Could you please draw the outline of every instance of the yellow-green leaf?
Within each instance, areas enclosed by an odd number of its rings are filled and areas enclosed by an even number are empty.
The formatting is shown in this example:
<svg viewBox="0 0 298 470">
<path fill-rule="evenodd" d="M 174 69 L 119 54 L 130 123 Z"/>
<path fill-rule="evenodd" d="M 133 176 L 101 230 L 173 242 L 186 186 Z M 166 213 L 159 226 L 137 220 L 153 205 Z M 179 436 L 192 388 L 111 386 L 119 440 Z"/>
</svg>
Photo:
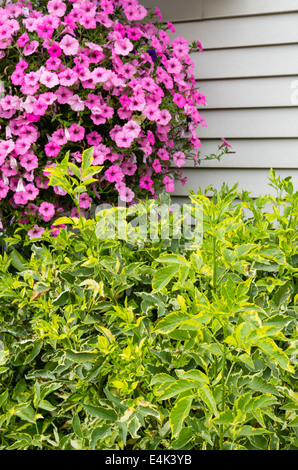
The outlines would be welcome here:
<svg viewBox="0 0 298 470">
<path fill-rule="evenodd" d="M 189 414 L 191 407 L 192 401 L 194 396 L 192 395 L 188 395 L 190 396 L 185 396 L 177 400 L 170 414 L 170 424 L 172 431 L 173 437 L 177 436 L 181 430 L 184 422 L 187 417 Z"/>
</svg>

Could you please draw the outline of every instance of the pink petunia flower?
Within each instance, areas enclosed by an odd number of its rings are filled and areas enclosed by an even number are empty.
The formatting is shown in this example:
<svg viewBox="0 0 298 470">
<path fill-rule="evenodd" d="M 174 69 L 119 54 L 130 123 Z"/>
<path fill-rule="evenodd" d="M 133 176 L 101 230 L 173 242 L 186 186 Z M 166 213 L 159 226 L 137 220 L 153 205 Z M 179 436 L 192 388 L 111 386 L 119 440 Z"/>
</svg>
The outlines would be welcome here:
<svg viewBox="0 0 298 470">
<path fill-rule="evenodd" d="M 54 157 L 58 156 L 59 153 L 61 149 L 59 145 L 54 141 L 50 141 L 52 142 L 47 143 L 44 148 L 46 155 L 50 157 Z"/>
<path fill-rule="evenodd" d="M 163 126 L 167 125 L 172 118 L 171 114 L 170 113 L 167 109 L 162 109 L 164 110 L 160 110 L 160 113 L 158 118 L 156 122 L 158 122 L 156 123 Z"/>
<path fill-rule="evenodd" d="M 167 26 L 169 30 L 170 29 L 173 34 L 174 32 L 175 34 L 176 30 L 172 23 L 171 22 L 167 22 Z"/>
<path fill-rule="evenodd" d="M 84 110 L 85 106 L 84 101 L 79 97 L 80 96 L 76 94 L 71 96 L 64 102 L 67 102 L 70 106 L 72 110 L 76 111 L 80 111 Z M 71 90 L 67 90 L 71 93 L 69 94 L 72 94 Z"/>
<path fill-rule="evenodd" d="M 135 27 L 127 27 L 126 34 L 128 38 L 133 40 L 136 41 L 142 36 L 142 33 L 139 28 Z"/>
<path fill-rule="evenodd" d="M 59 80 L 60 84 L 64 86 L 68 86 L 68 87 L 73 85 L 77 82 L 78 78 L 78 73 L 69 68 L 68 68 L 63 71 L 61 71 L 58 75 Z"/>
<path fill-rule="evenodd" d="M 85 209 L 89 209 L 92 199 L 87 193 L 83 193 L 79 195 L 79 207 Z"/>
<path fill-rule="evenodd" d="M 24 155 L 29 149 L 31 145 L 31 141 L 25 137 L 19 137 L 16 141 L 14 150 L 17 155 Z"/>
<path fill-rule="evenodd" d="M 59 80 L 57 74 L 53 72 L 46 70 L 44 70 L 41 74 L 39 81 L 41 83 L 49 88 L 52 88 L 59 84 Z"/>
<path fill-rule="evenodd" d="M 64 131 L 62 128 L 58 128 L 52 135 L 52 141 L 56 142 L 59 146 L 63 145 L 67 143 L 67 139 Z"/>
<path fill-rule="evenodd" d="M 43 116 L 45 113 L 48 107 L 47 103 L 41 98 L 38 98 L 33 105 L 33 112 L 36 116 L 37 115 Z"/>
<path fill-rule="evenodd" d="M 61 60 L 58 58 L 54 57 L 50 57 L 46 62 L 46 69 L 48 70 L 52 70 L 57 71 L 59 68 L 61 64 Z"/>
<path fill-rule="evenodd" d="M 72 142 L 77 142 L 83 139 L 85 134 L 85 130 L 84 127 L 74 123 L 68 129 L 69 137 Z"/>
<path fill-rule="evenodd" d="M 61 41 L 59 45 L 60 45 L 60 47 L 67 56 L 73 55 L 77 55 L 79 48 L 79 44 L 78 40 L 67 34 L 66 34 Z"/>
<path fill-rule="evenodd" d="M 182 65 L 180 61 L 176 58 L 169 59 L 166 65 L 167 71 L 172 74 L 178 74 L 180 73 L 182 69 Z"/>
<path fill-rule="evenodd" d="M 118 190 L 119 194 L 120 200 L 124 202 L 131 202 L 134 198 L 135 197 L 135 193 L 131 189 L 124 185 Z"/>
<path fill-rule="evenodd" d="M 155 13 L 158 17 L 160 20 L 161 21 L 162 21 L 162 17 L 160 9 L 156 7 L 155 9 Z"/>
<path fill-rule="evenodd" d="M 32 55 L 35 52 L 39 45 L 39 42 L 35 40 L 34 40 L 29 43 L 26 44 L 23 50 L 23 54 L 26 56 Z"/>
<path fill-rule="evenodd" d="M 9 191 L 9 186 L 6 184 L 4 182 L 1 178 L 0 181 L 0 200 L 5 198 L 7 195 Z"/>
<path fill-rule="evenodd" d="M 87 134 L 86 137 L 86 138 L 88 145 L 92 146 L 96 146 L 102 141 L 102 137 L 98 132 L 94 131 L 91 131 L 93 132 Z"/>
<path fill-rule="evenodd" d="M 63 104 L 70 103 L 70 101 L 73 96 L 73 92 L 69 89 L 67 87 L 61 86 L 55 91 L 55 94 L 57 98 L 58 103 Z"/>
<path fill-rule="evenodd" d="M 183 108 L 185 106 L 186 102 L 186 100 L 184 96 L 178 93 L 175 93 L 173 99 L 173 101 L 178 107 Z"/>
<path fill-rule="evenodd" d="M 53 237 L 57 237 L 60 232 L 61 229 L 65 229 L 66 227 L 66 225 L 62 224 L 58 224 L 56 225 L 55 224 L 51 225 L 52 230 L 51 234 Z"/>
<path fill-rule="evenodd" d="M 15 192 L 13 198 L 14 202 L 18 205 L 23 205 L 27 204 L 28 200 L 27 195 L 25 191 L 17 191 L 19 192 Z"/>
<path fill-rule="evenodd" d="M 173 192 L 175 189 L 174 181 L 171 177 L 165 176 L 163 180 L 164 185 L 165 183 L 165 188 L 167 192 Z"/>
<path fill-rule="evenodd" d="M 61 56 L 62 50 L 58 45 L 58 44 L 52 44 L 47 50 L 48 52 L 51 57 L 57 57 L 57 58 Z"/>
<path fill-rule="evenodd" d="M 130 147 L 134 139 L 134 135 L 124 130 L 120 130 L 115 136 L 115 140 L 116 144 L 119 148 L 126 148 Z"/>
<path fill-rule="evenodd" d="M 143 176 L 145 177 L 141 177 L 139 184 L 140 188 L 146 189 L 150 190 L 152 187 L 154 183 L 152 179 L 148 176 Z"/>
<path fill-rule="evenodd" d="M 28 231 L 28 233 L 30 240 L 34 238 L 41 238 L 42 234 L 44 233 L 45 229 L 35 224 L 33 228 Z"/>
<path fill-rule="evenodd" d="M 173 154 L 173 158 L 174 162 L 177 166 L 178 167 L 182 167 L 185 163 L 185 159 L 186 161 L 185 155 L 182 151 L 178 151 Z"/>
<path fill-rule="evenodd" d="M 223 145 L 222 143 L 221 147 L 227 147 L 232 148 L 232 145 L 228 143 L 226 139 L 225 138 L 221 138 L 222 142 L 223 140 Z"/>
<path fill-rule="evenodd" d="M 153 168 L 156 173 L 160 173 L 162 169 L 160 161 L 157 159 L 155 159 L 152 165 Z"/>
<path fill-rule="evenodd" d="M 27 33 L 23 33 L 18 39 L 17 42 L 17 46 L 20 47 L 24 47 L 30 39 Z"/>
<path fill-rule="evenodd" d="M 66 10 L 66 5 L 60 0 L 50 0 L 47 4 L 47 8 L 49 13 L 55 15 L 59 17 L 61 17 L 65 14 Z"/>
<path fill-rule="evenodd" d="M 160 110 L 154 106 L 150 105 L 148 107 L 147 105 L 143 112 L 144 115 L 151 121 L 157 121 L 160 117 Z"/>
<path fill-rule="evenodd" d="M 168 151 L 165 149 L 162 148 L 157 151 L 158 156 L 164 161 L 169 160 L 170 156 Z"/>
<path fill-rule="evenodd" d="M 55 213 L 55 209 L 53 204 L 46 202 L 42 202 L 38 210 L 39 215 L 42 217 L 45 222 L 48 222 L 53 217 Z"/>
<path fill-rule="evenodd" d="M 196 43 L 197 47 L 200 52 L 203 52 L 203 48 L 201 42 L 200 41 L 196 41 Z"/>
<path fill-rule="evenodd" d="M 111 165 L 109 169 L 105 171 L 105 175 L 106 179 L 110 182 L 119 182 L 123 180 L 123 175 L 122 171 L 119 166 L 115 165 Z"/>
<path fill-rule="evenodd" d="M 30 200 L 34 200 L 37 196 L 39 193 L 38 187 L 37 189 L 34 184 L 30 183 L 25 186 L 25 191 L 27 195 L 27 199 Z"/>
<path fill-rule="evenodd" d="M 128 175 L 130 176 L 134 175 L 137 170 L 138 167 L 137 166 L 133 161 L 127 160 L 128 161 L 124 161 L 121 165 L 121 169 L 124 175 Z"/>
<path fill-rule="evenodd" d="M 20 165 L 26 169 L 27 171 L 31 171 L 37 168 L 38 166 L 38 159 L 36 155 L 31 151 L 30 151 L 20 157 Z"/>
<path fill-rule="evenodd" d="M 136 138 L 140 135 L 141 131 L 141 127 L 138 123 L 133 120 L 129 120 L 123 127 L 123 131 L 127 132 L 131 137 Z"/>
<path fill-rule="evenodd" d="M 39 37 L 45 39 L 49 39 L 52 37 L 54 30 L 54 29 L 49 23 L 47 20 L 44 20 L 37 26 L 36 31 Z"/>
<path fill-rule="evenodd" d="M 117 55 L 121 55 L 126 56 L 133 50 L 133 45 L 129 39 L 127 38 L 116 39 L 114 46 L 114 49 Z"/>
</svg>

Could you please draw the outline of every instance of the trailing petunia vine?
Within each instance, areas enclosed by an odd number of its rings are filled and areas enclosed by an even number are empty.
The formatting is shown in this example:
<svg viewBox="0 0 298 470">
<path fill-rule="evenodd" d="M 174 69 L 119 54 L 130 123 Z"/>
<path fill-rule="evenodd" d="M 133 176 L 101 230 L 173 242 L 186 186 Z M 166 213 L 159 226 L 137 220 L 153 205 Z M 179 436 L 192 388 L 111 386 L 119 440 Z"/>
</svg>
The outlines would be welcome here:
<svg viewBox="0 0 298 470">
<path fill-rule="evenodd" d="M 49 188 L 46 169 L 59 163 L 68 151 L 73 163 L 80 164 L 84 150 L 93 146 L 93 165 L 103 165 L 103 170 L 80 198 L 80 206 L 83 212 L 99 201 L 115 202 L 119 199 L 129 204 L 147 195 L 155 198 L 159 190 L 174 191 L 176 181 L 186 182 L 181 169 L 189 157 L 198 163 L 200 159 L 200 141 L 197 128 L 207 125 L 197 106 L 206 104 L 205 96 L 199 92 L 194 74 L 194 64 L 190 57 L 192 50 L 202 50 L 200 42 L 189 45 L 187 40 L 179 36 L 171 40 L 169 33 L 176 31 L 170 22 L 164 23 L 159 9 L 150 12 L 136 0 L 52 0 L 48 1 L 4 0 L 0 9 L 0 72 L 1 76 L 0 123 L 0 228 L 4 228 L 14 223 L 49 225 L 54 216 L 68 210 L 75 216 L 77 210 L 62 187 Z M 226 144 L 220 146 L 218 156 L 227 151 Z"/>
</svg>

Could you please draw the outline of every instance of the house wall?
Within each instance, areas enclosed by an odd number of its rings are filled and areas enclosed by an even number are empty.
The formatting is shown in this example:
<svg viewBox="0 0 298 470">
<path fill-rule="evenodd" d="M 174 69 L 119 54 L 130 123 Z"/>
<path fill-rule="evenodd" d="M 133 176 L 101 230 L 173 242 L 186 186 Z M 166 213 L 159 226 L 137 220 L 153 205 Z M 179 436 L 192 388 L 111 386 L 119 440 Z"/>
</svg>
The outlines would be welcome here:
<svg viewBox="0 0 298 470">
<path fill-rule="evenodd" d="M 200 187 L 204 188 L 211 184 L 219 189 L 224 181 L 230 185 L 239 182 L 239 190 L 246 189 L 255 197 L 261 194 L 276 193 L 268 184 L 269 168 L 274 168 L 282 177 L 291 176 L 296 191 L 298 188 L 298 0 L 143 0 L 142 2 L 148 9 L 158 7 L 161 11 L 164 21 L 171 21 L 177 30 L 174 36 L 182 36 L 190 41 L 198 40 L 203 44 L 204 53 L 195 53 L 191 56 L 195 64 L 195 76 L 201 91 L 207 97 L 207 105 L 201 112 L 207 122 L 208 128 L 198 128 L 198 134 L 202 142 L 201 154 L 206 155 L 216 152 L 221 137 L 225 137 L 232 145 L 234 152 L 223 157 L 221 161 L 213 160 L 204 162 L 196 169 L 190 161 L 183 173 L 189 178 L 186 186 L 194 190 Z M 175 193 L 176 198 L 182 201 L 189 191 L 178 184 Z"/>
</svg>

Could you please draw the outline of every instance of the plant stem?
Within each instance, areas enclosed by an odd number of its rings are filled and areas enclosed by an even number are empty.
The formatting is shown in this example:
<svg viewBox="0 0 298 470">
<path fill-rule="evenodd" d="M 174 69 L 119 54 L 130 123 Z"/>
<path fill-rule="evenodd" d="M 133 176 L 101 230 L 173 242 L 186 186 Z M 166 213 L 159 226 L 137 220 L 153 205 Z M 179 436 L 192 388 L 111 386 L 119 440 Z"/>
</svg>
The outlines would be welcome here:
<svg viewBox="0 0 298 470">
<path fill-rule="evenodd" d="M 221 412 L 223 412 L 225 407 L 225 387 L 226 383 L 225 379 L 226 359 L 226 345 L 224 341 L 226 336 L 226 329 L 224 326 L 223 331 L 224 331 L 223 346 L 223 352 L 222 365 L 222 369 L 221 373 L 222 373 L 221 383 L 222 391 L 221 389 L 222 394 L 221 399 Z M 219 444 L 220 450 L 223 450 L 223 442 L 224 428 L 223 424 L 221 425 L 220 426 L 220 442 Z"/>
<path fill-rule="evenodd" d="M 214 235 L 213 236 L 213 286 L 214 292 L 216 295 L 217 287 L 217 268 L 216 251 L 216 239 Z"/>
</svg>

